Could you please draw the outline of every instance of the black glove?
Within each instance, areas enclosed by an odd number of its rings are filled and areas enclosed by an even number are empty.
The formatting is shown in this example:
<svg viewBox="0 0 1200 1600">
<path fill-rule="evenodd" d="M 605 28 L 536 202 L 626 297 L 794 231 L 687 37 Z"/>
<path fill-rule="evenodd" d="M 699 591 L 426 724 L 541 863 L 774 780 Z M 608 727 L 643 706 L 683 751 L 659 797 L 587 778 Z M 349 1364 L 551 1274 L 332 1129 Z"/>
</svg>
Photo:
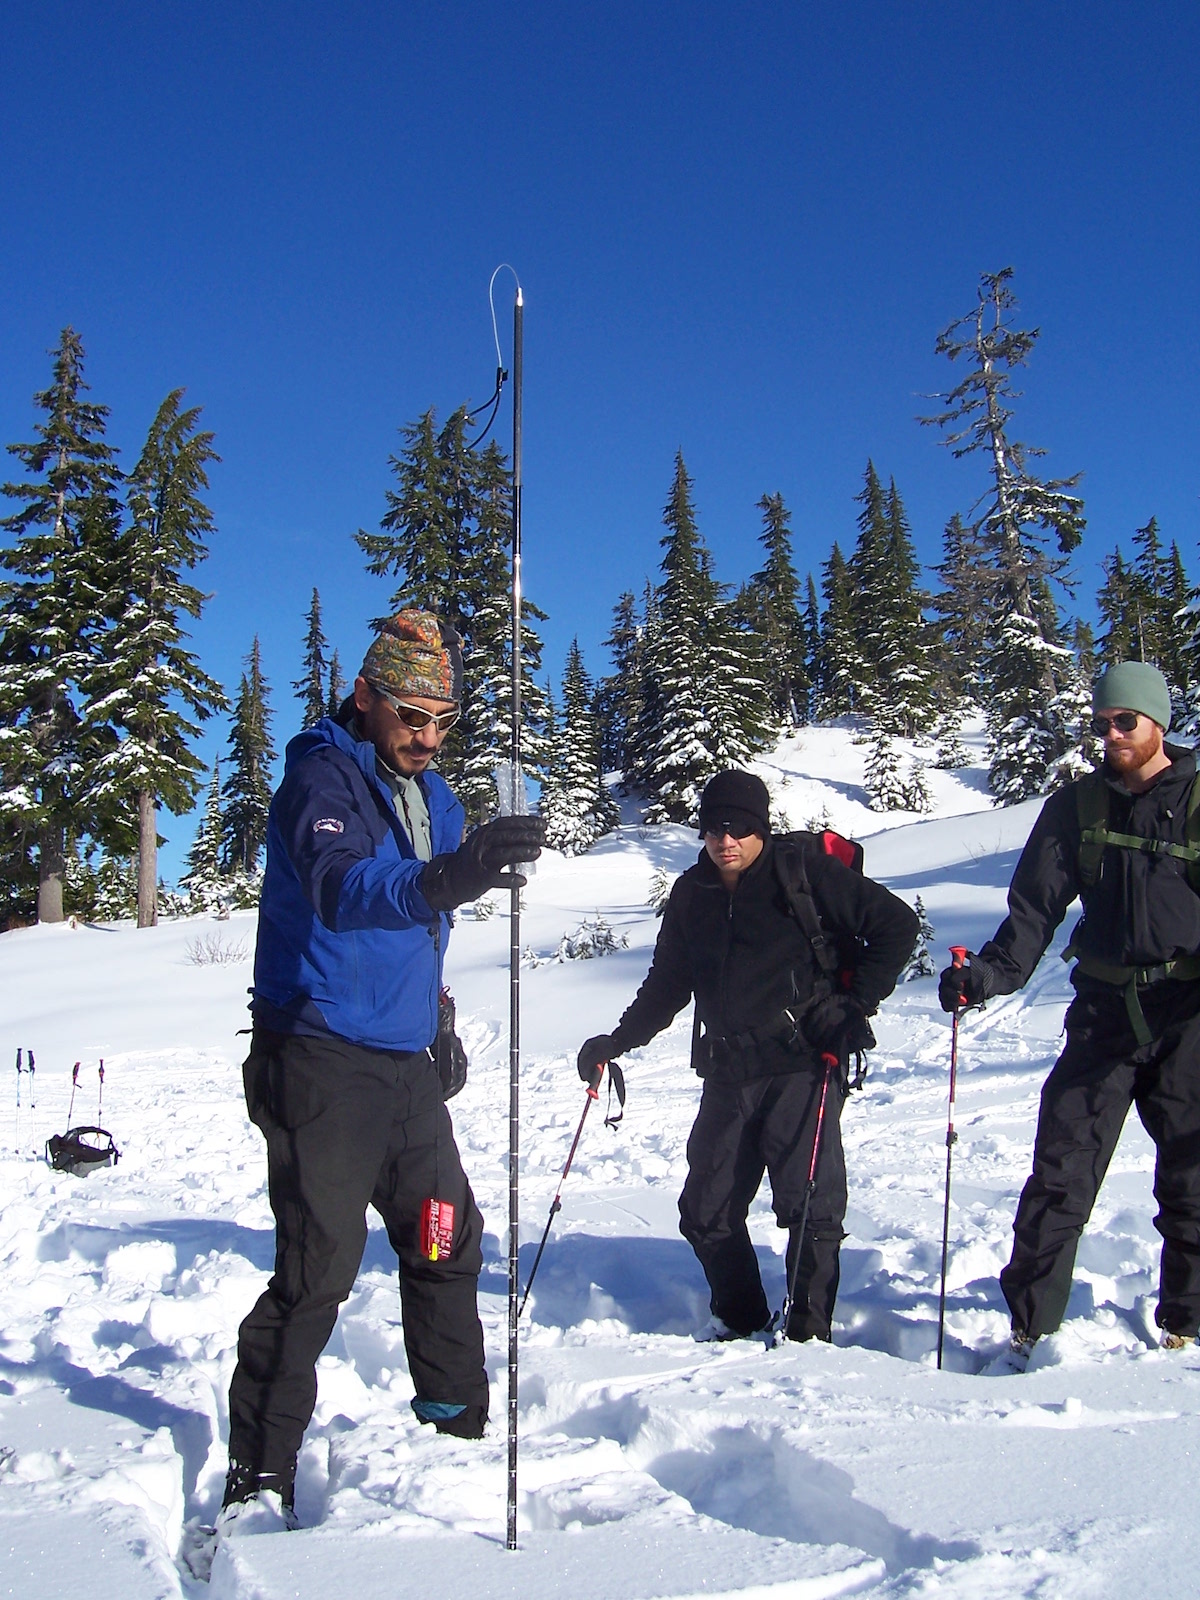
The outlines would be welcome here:
<svg viewBox="0 0 1200 1600">
<path fill-rule="evenodd" d="M 961 966 L 950 965 L 940 973 L 938 996 L 942 1009 L 949 1013 L 982 1006 L 985 1000 L 995 994 L 995 972 L 991 965 L 972 952 L 968 952 L 967 963 Z"/>
<path fill-rule="evenodd" d="M 537 859 L 545 838 L 545 825 L 541 818 L 532 816 L 510 816 L 496 819 L 474 830 L 456 851 L 433 857 L 419 877 L 419 888 L 434 911 L 447 911 L 477 899 L 490 888 L 523 888 L 527 881 L 522 874 L 500 870 Z"/>
<path fill-rule="evenodd" d="M 577 1058 L 577 1068 L 580 1079 L 590 1088 L 597 1088 L 602 1078 L 601 1067 L 611 1061 L 621 1053 L 616 1037 L 606 1034 L 588 1038 L 580 1049 Z"/>
<path fill-rule="evenodd" d="M 811 1007 L 802 1019 L 803 1032 L 809 1043 L 822 1053 L 834 1054 L 839 1061 L 846 1061 L 851 1054 L 875 1048 L 876 1041 L 860 1001 L 851 995 L 839 993 L 827 996 Z"/>
</svg>

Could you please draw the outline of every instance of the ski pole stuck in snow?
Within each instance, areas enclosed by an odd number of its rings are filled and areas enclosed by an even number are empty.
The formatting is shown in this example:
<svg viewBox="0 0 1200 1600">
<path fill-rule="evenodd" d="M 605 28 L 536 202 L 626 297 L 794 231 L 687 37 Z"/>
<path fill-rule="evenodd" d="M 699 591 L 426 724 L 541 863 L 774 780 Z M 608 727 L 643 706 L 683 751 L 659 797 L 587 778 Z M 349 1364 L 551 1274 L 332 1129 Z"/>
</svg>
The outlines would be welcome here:
<svg viewBox="0 0 1200 1600">
<path fill-rule="evenodd" d="M 955 1007 L 952 1018 L 948 1125 L 946 1139 L 946 1167 L 940 1281 L 937 1351 L 936 1368 L 942 1369 L 943 1356 L 951 1177 L 952 1152 L 957 1136 L 954 1126 L 957 1062 L 957 1045 L 961 1007 Z M 961 968 L 968 953 L 965 946 L 951 946 L 952 966 Z"/>
<path fill-rule="evenodd" d="M 799 1226 L 795 1231 L 794 1243 L 789 1239 L 789 1252 L 792 1258 L 788 1272 L 785 1296 L 779 1319 L 779 1339 L 787 1339 L 787 1327 L 792 1308 L 812 1197 L 816 1187 L 816 1176 L 829 1087 L 832 1074 L 839 1064 L 836 1056 L 829 1052 L 822 1052 L 824 1068 L 803 1206 Z"/>
<path fill-rule="evenodd" d="M 561 1194 L 578 1146 L 588 1114 L 594 1101 L 598 1100 L 600 1083 L 606 1063 L 601 1063 L 598 1067 L 595 1082 L 587 1087 L 585 1103 L 559 1182 L 558 1188 L 551 1205 L 547 1221 L 518 1310 L 518 1318 L 523 1311 L 535 1279 L 555 1216 L 561 1208 Z"/>
</svg>

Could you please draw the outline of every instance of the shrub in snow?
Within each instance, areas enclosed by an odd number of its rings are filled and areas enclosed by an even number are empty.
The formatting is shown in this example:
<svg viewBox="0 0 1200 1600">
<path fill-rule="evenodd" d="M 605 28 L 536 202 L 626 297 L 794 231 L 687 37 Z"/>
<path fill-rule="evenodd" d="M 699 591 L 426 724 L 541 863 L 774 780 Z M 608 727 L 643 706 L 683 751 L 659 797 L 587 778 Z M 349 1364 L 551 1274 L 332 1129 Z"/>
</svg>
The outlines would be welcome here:
<svg viewBox="0 0 1200 1600">
<path fill-rule="evenodd" d="M 628 947 L 628 936 L 617 935 L 605 918 L 598 914 L 590 918 L 585 918 L 574 932 L 563 935 L 554 959 L 560 962 L 568 960 L 591 959 Z"/>
<path fill-rule="evenodd" d="M 186 942 L 185 951 L 188 961 L 196 966 L 219 966 L 236 965 L 248 960 L 250 953 L 249 939 L 231 940 L 219 933 L 200 934 Z"/>
<path fill-rule="evenodd" d="M 898 770 L 895 746 L 886 728 L 878 727 L 873 738 L 864 776 L 864 783 L 871 808 L 877 811 L 902 810 L 909 809 L 907 793 Z"/>
</svg>

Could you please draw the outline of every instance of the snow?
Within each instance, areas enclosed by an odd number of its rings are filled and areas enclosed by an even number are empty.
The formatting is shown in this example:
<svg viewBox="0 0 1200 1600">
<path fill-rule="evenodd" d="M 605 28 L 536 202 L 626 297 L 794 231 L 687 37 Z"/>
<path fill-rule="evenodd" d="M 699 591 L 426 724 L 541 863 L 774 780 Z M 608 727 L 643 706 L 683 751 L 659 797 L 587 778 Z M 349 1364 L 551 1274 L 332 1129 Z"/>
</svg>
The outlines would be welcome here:
<svg viewBox="0 0 1200 1600">
<path fill-rule="evenodd" d="M 519 1551 L 505 1550 L 508 918 L 462 916 L 451 943 L 450 974 L 472 1074 L 451 1112 L 488 1229 L 480 1299 L 493 1384 L 492 1425 L 482 1444 L 436 1436 L 412 1418 L 391 1251 L 378 1224 L 319 1371 L 319 1402 L 301 1459 L 297 1504 L 303 1530 L 230 1540 L 204 1586 L 179 1561 L 189 1526 L 213 1519 L 223 1478 L 226 1393 L 239 1323 L 269 1274 L 273 1243 L 261 1142 L 239 1098 L 253 914 L 136 929 L 126 926 L 36 928 L 0 936 L 0 1045 L 35 1050 L 37 1069 L 0 1121 L 0 1594 L 30 1600 L 85 1584 L 91 1600 L 211 1594 L 221 1600 L 315 1600 L 352 1586 L 357 1600 L 411 1593 L 522 1600 L 800 1600 L 828 1596 L 1179 1596 L 1193 1591 L 1200 1551 L 1190 1480 L 1200 1452 L 1200 1349 L 1170 1355 L 1157 1349 L 1151 1144 L 1131 1118 L 1081 1247 L 1067 1320 L 1019 1378 L 990 1370 L 1008 1327 L 996 1280 L 1029 1159 L 1039 1088 L 1058 1047 L 1068 988 L 1061 933 L 1027 989 L 965 1019 L 961 1029 L 945 1371 L 934 1367 L 950 1033 L 930 978 L 904 984 L 882 1010 L 869 1084 L 843 1116 L 852 1197 L 832 1346 L 696 1345 L 689 1335 L 708 1313 L 704 1279 L 677 1229 L 676 1205 L 699 1087 L 687 1067 L 690 1014 L 625 1062 L 630 1104 L 619 1130 L 587 1124 L 521 1330 Z M 610 1029 L 643 975 L 659 924 L 647 902 L 654 871 L 680 872 L 697 848 L 688 829 L 643 827 L 627 805 L 625 825 L 581 857 L 544 856 L 525 893 L 521 937 L 542 963 L 522 971 L 522 1280 L 527 1275 L 583 1102 L 573 1056 L 585 1035 Z M 980 769 L 929 773 L 934 816 L 872 813 L 861 783 L 867 750 L 839 728 L 807 730 L 757 765 L 793 826 L 818 817 L 865 839 L 868 869 L 928 911 L 938 953 L 952 942 L 978 946 L 1003 915 L 1005 887 L 1038 805 L 988 808 Z M 72 1121 L 103 1121 L 122 1151 L 117 1166 L 78 1178 L 52 1172 L 35 1154 L 66 1123 L 73 1062 L 81 1063 Z M 587 961 L 552 961 L 564 935 L 600 915 L 629 946 Z M 771 1296 L 782 1297 L 782 1243 L 763 1190 L 750 1219 Z"/>
</svg>

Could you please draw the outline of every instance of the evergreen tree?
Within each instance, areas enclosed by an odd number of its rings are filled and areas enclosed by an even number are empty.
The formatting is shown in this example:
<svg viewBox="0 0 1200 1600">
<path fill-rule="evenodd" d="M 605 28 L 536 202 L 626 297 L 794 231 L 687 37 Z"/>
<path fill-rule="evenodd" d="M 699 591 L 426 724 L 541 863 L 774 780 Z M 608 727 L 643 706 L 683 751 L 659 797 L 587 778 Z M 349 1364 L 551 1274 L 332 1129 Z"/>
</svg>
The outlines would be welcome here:
<svg viewBox="0 0 1200 1600">
<path fill-rule="evenodd" d="M 180 881 L 192 909 L 214 910 L 222 903 L 224 896 L 222 861 L 223 822 L 220 775 L 220 758 L 214 762 L 204 810 L 185 864 L 185 871 Z"/>
<path fill-rule="evenodd" d="M 898 768 L 897 754 L 892 735 L 884 723 L 878 723 L 872 736 L 870 750 L 864 773 L 864 784 L 871 808 L 877 811 L 908 810 L 908 796 Z"/>
<path fill-rule="evenodd" d="M 180 410 L 183 389 L 176 389 L 161 403 L 128 484 L 129 526 L 119 541 L 104 608 L 113 623 L 99 641 L 99 654 L 85 675 L 85 720 L 99 729 L 117 730 L 117 741 L 93 766 L 85 796 L 99 817 L 114 820 L 99 830 L 117 845 L 132 833 L 137 862 L 137 914 L 139 928 L 157 922 L 157 811 L 160 803 L 179 816 L 194 806 L 203 767 L 187 742 L 199 735 L 198 723 L 227 705 L 220 686 L 201 669 L 196 656 L 185 648 L 181 616 L 200 617 L 205 596 L 182 576 L 207 556 L 204 540 L 214 527 L 212 515 L 200 495 L 207 486 L 206 464 L 217 459 L 210 432 L 198 432 L 199 408 Z"/>
<path fill-rule="evenodd" d="M 636 597 L 628 591 L 621 595 L 613 612 L 613 626 L 604 642 L 610 653 L 614 669 L 611 675 L 601 680 L 596 690 L 596 712 L 600 741 L 601 770 L 619 770 L 627 780 L 633 768 L 632 746 L 641 711 L 642 654 L 644 628 L 638 620 Z"/>
<path fill-rule="evenodd" d="M 1100 659 L 1105 667 L 1127 660 L 1140 659 L 1142 606 L 1138 603 L 1145 598 L 1140 594 L 1141 586 L 1138 576 L 1126 563 L 1119 548 L 1115 548 L 1111 555 L 1103 559 L 1104 582 L 1097 595 L 1097 609 L 1105 627 L 1098 644 Z"/>
<path fill-rule="evenodd" d="M 887 651 L 884 616 L 880 613 L 889 589 L 888 560 L 888 524 L 885 492 L 872 461 L 868 459 L 862 492 L 854 498 L 863 507 L 857 519 L 858 535 L 847 565 L 851 628 L 848 654 L 842 670 L 849 687 L 854 711 L 872 716 L 880 707 L 882 664 Z"/>
<path fill-rule="evenodd" d="M 464 683 L 460 719 L 440 752 L 439 767 L 456 791 L 473 823 L 495 812 L 494 770 L 508 763 L 511 753 L 512 634 L 510 588 L 511 474 L 504 455 L 494 442 L 479 450 L 468 440 L 469 414 L 460 407 L 439 430 L 432 410 L 402 431 L 406 448 L 390 461 L 399 486 L 387 493 L 388 508 L 377 535 L 360 530 L 356 537 L 371 573 L 401 577 L 391 607 L 416 606 L 435 613 L 455 627 L 464 640 Z M 544 763 L 545 700 L 537 681 L 542 643 L 531 623 L 546 615 L 522 596 L 522 764 L 537 772 Z"/>
<path fill-rule="evenodd" d="M 599 758 L 599 734 L 594 711 L 594 691 L 576 638 L 568 651 L 562 685 L 562 708 L 553 755 L 543 786 L 544 804 L 539 808 L 547 821 L 547 843 L 569 855 L 579 854 L 619 823 L 619 811 L 603 782 Z"/>
<path fill-rule="evenodd" d="M 662 540 L 664 581 L 657 590 L 658 625 L 647 631 L 644 648 L 643 713 L 638 732 L 639 779 L 651 796 L 646 820 L 653 822 L 685 822 L 695 816 L 703 783 L 717 770 L 744 764 L 766 739 L 767 706 L 752 640 L 736 627 L 712 571 L 711 557 L 699 534 L 691 499 L 692 483 L 680 452 L 663 520 L 668 531 Z"/>
<path fill-rule="evenodd" d="M 1015 370 L 1026 363 L 1040 331 L 1016 329 L 1010 320 L 1017 304 L 1009 286 L 1011 269 L 981 276 L 976 308 L 944 329 L 935 349 L 952 361 L 964 356 L 970 368 L 965 378 L 942 398 L 945 410 L 920 421 L 948 430 L 944 441 L 957 458 L 984 451 L 991 483 L 978 502 L 972 531 L 984 541 L 995 577 L 983 666 L 992 792 L 1006 805 L 1043 792 L 1069 747 L 1073 732 L 1061 721 L 1063 692 L 1072 673 L 1072 654 L 1061 642 L 1050 580 L 1061 575 L 1064 563 L 1047 555 L 1044 543 L 1052 534 L 1064 556 L 1078 545 L 1084 525 L 1081 500 L 1073 491 L 1079 479 L 1041 480 L 1032 473 L 1028 461 L 1040 452 L 1008 436 Z"/>
<path fill-rule="evenodd" d="M 911 739 L 920 736 L 933 712 L 937 687 L 937 665 L 924 612 L 930 598 L 918 585 L 919 567 L 902 501 L 892 479 L 886 505 L 887 535 L 883 573 L 886 588 L 881 596 L 876 695 L 881 707 L 880 712 L 896 731 Z"/>
<path fill-rule="evenodd" d="M 310 728 L 325 716 L 331 695 L 327 689 L 327 677 L 329 670 L 326 654 L 328 644 L 322 629 L 319 591 L 314 585 L 310 607 L 307 615 L 308 629 L 305 637 L 302 676 L 292 685 L 302 706 L 302 729 Z"/>
<path fill-rule="evenodd" d="M 906 982 L 925 977 L 936 976 L 937 968 L 933 953 L 933 941 L 935 937 L 935 930 L 928 917 L 922 898 L 919 894 L 914 901 L 914 910 L 918 918 L 919 925 L 916 946 L 901 975 L 901 981 Z"/>
<path fill-rule="evenodd" d="M 956 512 L 944 529 L 942 562 L 934 568 L 942 587 L 932 596 L 931 607 L 938 619 L 935 650 L 937 681 L 943 693 L 974 697 L 982 671 L 987 637 L 987 619 L 994 587 L 994 573 L 988 564 L 985 544 L 976 529 L 967 527 Z"/>
<path fill-rule="evenodd" d="M 850 576 L 839 546 L 835 540 L 829 557 L 822 570 L 822 592 L 826 607 L 822 615 L 817 683 L 819 714 L 823 721 L 856 711 L 861 694 L 861 661 L 855 646 L 855 627 Z"/>
<path fill-rule="evenodd" d="M 16 541 L 0 555 L 0 770 L 5 782 L 0 798 L 0 836 L 11 842 L 0 861 L 14 876 L 7 881 L 8 898 L 18 897 L 32 858 L 37 874 L 36 910 L 39 921 L 62 921 L 64 877 L 71 835 L 79 833 L 86 814 L 79 800 L 91 766 L 109 740 L 81 720 L 78 686 L 89 670 L 96 639 L 104 628 L 103 603 L 121 517 L 115 452 L 104 439 L 108 408 L 84 401 L 83 342 L 68 326 L 54 352 L 52 386 L 35 395 L 35 405 L 45 414 L 32 441 L 7 447 L 29 474 L 24 481 L 6 483 L 0 492 L 19 504 L 0 524 Z"/>
<path fill-rule="evenodd" d="M 821 616 L 817 590 L 813 575 L 809 571 L 806 581 L 806 599 L 803 615 L 805 662 L 805 674 L 810 686 L 809 701 L 809 716 L 814 717 L 822 715 L 820 701 L 821 638 Z"/>
<path fill-rule="evenodd" d="M 765 566 L 750 579 L 747 610 L 749 623 L 761 641 L 766 671 L 766 683 L 771 713 L 780 725 L 800 726 L 808 719 L 811 684 L 807 673 L 805 624 L 798 605 L 800 586 L 793 566 L 789 512 L 781 494 L 764 494 L 757 505 L 763 514 L 763 531 L 758 537 L 766 552 Z"/>
<path fill-rule="evenodd" d="M 257 871 L 266 840 L 268 813 L 271 796 L 271 765 L 277 756 L 270 735 L 269 691 L 261 670 L 260 644 L 256 634 L 242 674 L 229 738 L 231 771 L 221 790 L 224 803 L 222 850 L 222 866 L 227 874 L 239 874 L 250 880 Z"/>
<path fill-rule="evenodd" d="M 330 660 L 328 672 L 328 687 L 325 712 L 329 717 L 336 717 L 348 687 L 341 673 L 338 651 L 335 649 Z"/>
</svg>

